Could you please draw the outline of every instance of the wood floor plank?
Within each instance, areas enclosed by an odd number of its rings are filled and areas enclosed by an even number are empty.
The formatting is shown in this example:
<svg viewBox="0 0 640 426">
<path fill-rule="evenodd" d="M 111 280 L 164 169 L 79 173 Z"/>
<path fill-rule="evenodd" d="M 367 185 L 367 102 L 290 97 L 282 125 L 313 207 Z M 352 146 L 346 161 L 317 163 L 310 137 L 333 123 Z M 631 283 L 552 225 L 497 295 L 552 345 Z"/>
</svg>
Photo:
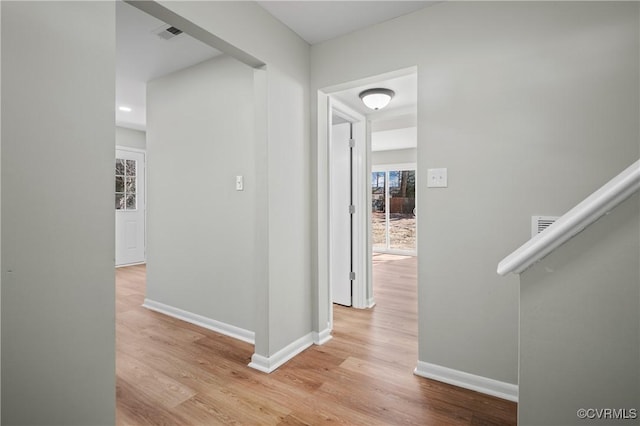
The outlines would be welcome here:
<svg viewBox="0 0 640 426">
<path fill-rule="evenodd" d="M 120 352 L 118 356 L 118 361 L 116 367 L 116 374 L 120 377 L 125 377 L 130 382 L 134 383 L 137 390 L 148 398 L 169 409 L 173 408 L 195 395 L 195 391 L 187 386 L 169 377 L 162 372 L 150 366 L 149 362 L 144 362 L 133 357 Z"/>
<path fill-rule="evenodd" d="M 190 423 L 187 419 L 179 416 L 174 410 L 165 409 L 155 398 L 150 398 L 145 394 L 140 392 L 140 386 L 133 381 L 128 381 L 120 377 L 116 377 L 116 418 L 119 425 L 184 425 Z"/>
<path fill-rule="evenodd" d="M 325 424 L 352 425 L 516 425 L 516 404 L 464 389 L 415 376 L 413 372 L 417 359 L 417 263 L 415 257 L 375 254 L 374 259 L 374 290 L 377 305 L 372 309 L 359 310 L 335 305 L 333 339 L 321 346 L 312 346 L 271 374 L 265 374 L 248 367 L 253 351 L 252 345 L 143 308 L 146 274 L 144 265 L 116 269 L 116 364 L 117 425 L 321 425 Z"/>
<path fill-rule="evenodd" d="M 227 387 L 212 387 L 209 391 L 200 393 L 188 401 L 176 408 L 176 412 L 192 419 L 195 424 L 211 424 L 215 423 L 224 424 L 259 425 L 277 425 L 289 414 L 289 410 L 270 400 L 264 401 L 247 397 L 243 392 L 235 392 Z M 197 418 L 193 418 L 194 413 L 199 413 Z"/>
</svg>

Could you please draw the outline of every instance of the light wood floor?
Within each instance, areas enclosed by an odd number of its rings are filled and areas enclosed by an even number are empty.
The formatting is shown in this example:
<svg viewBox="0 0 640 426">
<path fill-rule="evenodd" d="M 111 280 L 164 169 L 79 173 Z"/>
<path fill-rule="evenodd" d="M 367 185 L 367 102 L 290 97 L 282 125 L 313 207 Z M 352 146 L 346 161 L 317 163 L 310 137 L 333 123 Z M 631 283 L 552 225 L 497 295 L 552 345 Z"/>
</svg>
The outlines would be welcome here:
<svg viewBox="0 0 640 426">
<path fill-rule="evenodd" d="M 248 367 L 254 346 L 142 308 L 146 274 L 144 265 L 117 269 L 116 325 L 117 423 L 121 425 L 204 425 L 227 424 L 252 425 L 311 425 L 331 423 L 355 425 L 389 425 L 406 424 L 429 425 L 516 425 L 516 404 L 413 375 L 417 357 L 416 258 L 375 255 L 374 260 L 374 289 L 377 306 L 369 311 L 335 306 L 333 340 L 322 346 L 313 346 L 268 376 Z"/>
</svg>

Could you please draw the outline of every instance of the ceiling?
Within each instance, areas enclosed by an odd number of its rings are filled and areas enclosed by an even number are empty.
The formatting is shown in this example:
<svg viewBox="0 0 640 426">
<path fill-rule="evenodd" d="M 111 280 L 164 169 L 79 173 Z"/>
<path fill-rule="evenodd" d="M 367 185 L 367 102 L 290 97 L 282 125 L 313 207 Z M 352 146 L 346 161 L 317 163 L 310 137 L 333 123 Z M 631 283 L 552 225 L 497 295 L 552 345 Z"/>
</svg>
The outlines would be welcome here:
<svg viewBox="0 0 640 426">
<path fill-rule="evenodd" d="M 380 117 L 392 115 L 396 112 L 405 111 L 416 107 L 417 103 L 417 75 L 413 73 L 408 75 L 387 79 L 383 79 L 379 80 L 374 83 L 353 87 L 353 88 L 329 94 L 331 97 L 372 120 Z M 365 106 L 360 100 L 359 95 L 363 90 L 379 87 L 393 90 L 396 94 L 385 108 L 378 111 L 374 111 Z"/>
<path fill-rule="evenodd" d="M 434 1 L 315 1 L 268 1 L 258 0 L 258 4 L 291 29 L 310 44 L 316 44 L 360 29 L 392 19 L 418 10 L 438 2 Z"/>
<path fill-rule="evenodd" d="M 121 1 L 116 1 L 116 125 L 142 130 L 146 129 L 146 84 L 151 80 L 196 64 L 221 54 L 221 52 L 183 33 L 169 40 L 164 40 L 155 33 L 169 25 Z M 394 1 L 258 1 L 257 3 L 311 44 L 323 41 L 424 8 L 438 2 L 434 1 Z M 401 78 L 378 83 L 396 91 L 396 96 L 385 111 L 402 108 L 415 103 L 416 85 L 401 77 Z M 359 101 L 358 95 L 365 87 L 335 94 L 336 98 L 364 114 L 371 113 Z M 130 113 L 119 110 L 120 105 L 131 108 Z"/>
<path fill-rule="evenodd" d="M 146 126 L 146 85 L 148 81 L 198 63 L 222 53 L 183 33 L 169 40 L 163 39 L 154 32 L 167 26 L 165 23 L 119 0 L 116 4 L 116 125 L 144 130 Z M 120 105 L 131 108 L 130 112 L 119 111 Z"/>
<path fill-rule="evenodd" d="M 417 146 L 417 73 L 412 73 L 403 76 L 379 80 L 369 84 L 361 85 L 342 91 L 331 93 L 330 97 L 365 116 L 371 123 L 371 151 L 382 151 L 400 149 L 413 148 Z M 387 107 L 378 111 L 374 111 L 366 107 L 359 98 L 359 94 L 362 90 L 378 87 L 390 89 L 396 93 Z"/>
</svg>

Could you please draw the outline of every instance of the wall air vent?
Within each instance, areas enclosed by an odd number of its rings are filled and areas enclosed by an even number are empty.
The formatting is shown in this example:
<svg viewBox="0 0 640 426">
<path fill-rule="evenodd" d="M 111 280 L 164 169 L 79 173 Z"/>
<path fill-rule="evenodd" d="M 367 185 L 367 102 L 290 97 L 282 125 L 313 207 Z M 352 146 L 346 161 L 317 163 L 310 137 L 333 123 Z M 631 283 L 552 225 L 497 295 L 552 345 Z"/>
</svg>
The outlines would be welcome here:
<svg viewBox="0 0 640 426">
<path fill-rule="evenodd" d="M 153 32 L 161 38 L 165 40 L 169 40 L 183 33 L 183 31 L 175 27 L 167 25 L 163 25 L 163 26 L 153 31 Z"/>
<path fill-rule="evenodd" d="M 539 233 L 543 231 L 555 222 L 559 217 L 555 216 L 532 216 L 531 229 L 531 237 L 533 237 Z"/>
</svg>

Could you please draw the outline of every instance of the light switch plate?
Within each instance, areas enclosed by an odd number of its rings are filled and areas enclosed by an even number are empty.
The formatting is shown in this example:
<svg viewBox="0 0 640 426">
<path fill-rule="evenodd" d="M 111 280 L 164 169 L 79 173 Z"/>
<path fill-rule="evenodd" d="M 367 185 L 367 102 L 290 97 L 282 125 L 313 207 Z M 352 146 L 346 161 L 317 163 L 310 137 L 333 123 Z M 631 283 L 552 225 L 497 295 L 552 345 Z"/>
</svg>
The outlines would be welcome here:
<svg viewBox="0 0 640 426">
<path fill-rule="evenodd" d="M 432 169 L 427 169 L 427 187 L 434 188 L 444 188 L 448 186 L 447 177 L 447 168 L 436 168 Z"/>
<path fill-rule="evenodd" d="M 236 176 L 236 190 L 239 191 L 243 191 L 244 187 L 243 178 L 243 176 L 239 175 L 240 176 Z"/>
</svg>

